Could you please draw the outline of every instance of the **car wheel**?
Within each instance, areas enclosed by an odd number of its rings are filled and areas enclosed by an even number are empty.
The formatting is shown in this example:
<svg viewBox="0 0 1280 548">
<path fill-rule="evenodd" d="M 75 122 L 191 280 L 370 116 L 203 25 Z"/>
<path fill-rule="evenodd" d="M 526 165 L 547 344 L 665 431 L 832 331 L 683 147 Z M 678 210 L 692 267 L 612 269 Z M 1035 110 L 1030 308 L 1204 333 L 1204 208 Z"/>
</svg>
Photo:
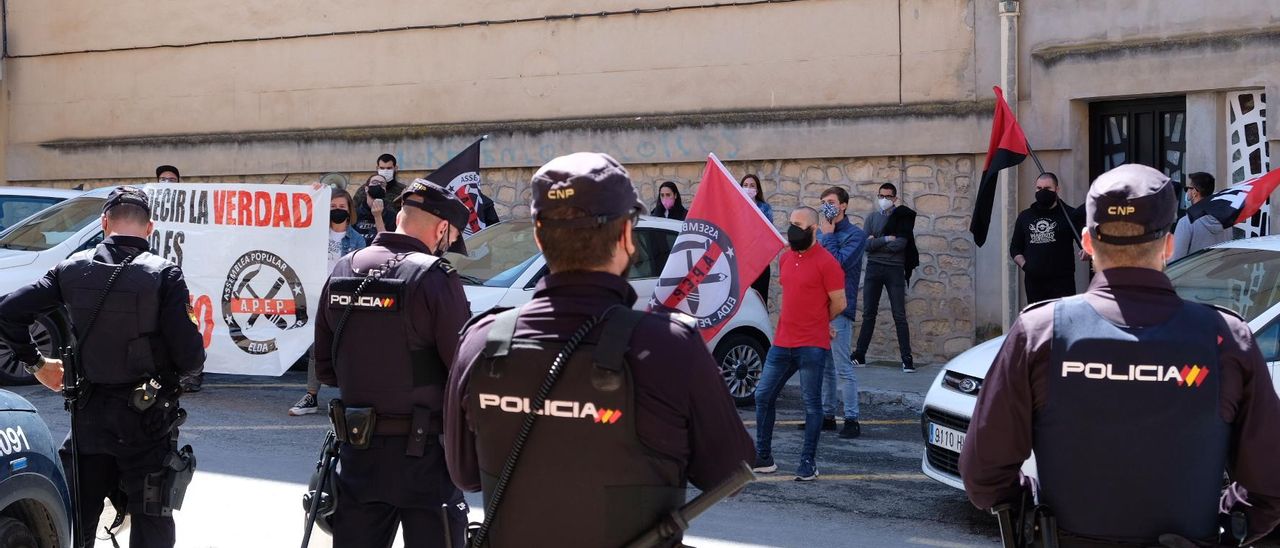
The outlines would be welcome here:
<svg viewBox="0 0 1280 548">
<path fill-rule="evenodd" d="M 31 335 L 42 355 L 49 357 L 59 357 L 64 338 L 58 321 L 52 316 L 45 316 L 40 318 L 30 328 Z M 12 351 L 6 343 L 0 340 L 0 385 L 22 385 L 33 384 L 37 381 L 34 376 L 26 372 L 23 365 L 16 360 Z"/>
<path fill-rule="evenodd" d="M 4 517 L 0 519 L 0 548 L 37 548 L 40 547 L 28 526 L 14 518 Z"/>
<path fill-rule="evenodd" d="M 762 373 L 765 355 L 765 348 L 756 338 L 740 333 L 732 333 L 723 338 L 715 349 L 714 355 L 725 383 L 736 404 L 740 406 L 750 405 L 754 402 L 755 392 Z"/>
</svg>

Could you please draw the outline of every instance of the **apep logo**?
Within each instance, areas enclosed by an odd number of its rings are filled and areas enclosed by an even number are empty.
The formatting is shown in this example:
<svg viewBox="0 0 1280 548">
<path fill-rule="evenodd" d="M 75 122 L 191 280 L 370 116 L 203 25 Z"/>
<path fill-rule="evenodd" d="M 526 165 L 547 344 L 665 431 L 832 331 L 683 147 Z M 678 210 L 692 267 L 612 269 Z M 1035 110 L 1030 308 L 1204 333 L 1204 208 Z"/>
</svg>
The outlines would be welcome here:
<svg viewBox="0 0 1280 548">
<path fill-rule="evenodd" d="M 1209 368 L 1196 365 L 1182 367 L 1157 365 L 1120 365 L 1063 361 L 1061 374 L 1064 378 L 1073 375 L 1081 375 L 1088 379 L 1114 381 L 1139 382 L 1175 382 L 1180 386 L 1199 387 L 1209 375 Z"/>
<path fill-rule="evenodd" d="M 562 418 L 581 419 L 592 419 L 594 423 L 605 424 L 615 424 L 622 415 L 622 411 L 597 407 L 594 403 L 563 400 L 546 400 L 542 408 L 535 413 L 542 416 Z M 532 409 L 530 399 L 510 396 L 502 396 L 494 394 L 480 393 L 479 398 L 481 410 L 495 408 L 502 412 L 518 414 L 530 413 Z"/>
<path fill-rule="evenodd" d="M 1057 223 L 1048 219 L 1040 219 L 1035 222 L 1028 225 L 1028 230 L 1029 242 L 1033 244 L 1043 244 L 1055 242 L 1056 238 Z"/>
<path fill-rule="evenodd" d="M 664 305 L 675 300 L 674 308 L 696 318 L 700 329 L 712 328 L 732 317 L 739 306 L 739 279 L 733 243 L 728 234 L 715 224 L 699 219 L 691 219 L 684 222 L 682 232 L 673 245 L 668 264 L 678 265 L 681 272 L 688 272 L 684 276 L 658 279 L 658 288 L 673 287 L 672 293 L 663 301 L 652 300 L 651 306 Z"/>
<path fill-rule="evenodd" d="M 276 336 L 285 331 L 307 326 L 306 299 L 301 281 L 291 266 L 275 254 L 260 250 L 246 253 L 237 259 L 229 271 L 221 299 L 222 317 L 236 346 L 245 352 L 254 355 L 268 354 L 277 351 Z"/>
</svg>

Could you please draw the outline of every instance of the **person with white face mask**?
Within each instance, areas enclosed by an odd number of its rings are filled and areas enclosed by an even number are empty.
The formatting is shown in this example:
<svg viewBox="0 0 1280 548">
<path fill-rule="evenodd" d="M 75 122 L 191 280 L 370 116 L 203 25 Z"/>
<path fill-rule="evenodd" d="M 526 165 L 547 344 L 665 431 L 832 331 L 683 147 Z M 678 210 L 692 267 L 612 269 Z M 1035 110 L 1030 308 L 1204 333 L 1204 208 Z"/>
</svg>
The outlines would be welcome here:
<svg viewBox="0 0 1280 548">
<path fill-rule="evenodd" d="M 378 159 L 376 165 L 377 173 L 369 178 L 355 193 L 354 198 L 356 206 L 352 227 L 364 237 L 367 245 L 371 244 L 376 235 L 385 232 L 392 232 L 396 230 L 396 216 L 400 208 L 394 204 L 394 198 L 402 194 L 407 187 L 397 180 L 397 162 L 395 156 L 383 153 Z"/>
<path fill-rule="evenodd" d="M 915 373 L 905 305 L 905 293 L 910 272 L 918 262 L 918 252 L 914 252 L 914 225 L 916 213 L 905 206 L 898 206 L 897 187 L 891 183 L 884 183 L 879 187 L 875 210 L 867 217 L 864 228 L 867 235 L 867 262 L 863 284 L 864 294 L 863 320 L 853 359 L 855 366 L 866 364 L 866 353 L 875 328 L 875 322 L 882 293 L 887 289 L 898 340 L 903 373 Z"/>
<path fill-rule="evenodd" d="M 766 199 L 760 182 L 757 176 L 753 174 L 746 174 L 740 179 L 740 184 L 747 196 L 751 198 L 764 216 L 771 224 L 774 222 L 772 208 Z M 769 298 L 771 274 L 771 266 L 767 266 L 758 278 L 750 286 L 757 291 L 767 308 Z"/>
</svg>

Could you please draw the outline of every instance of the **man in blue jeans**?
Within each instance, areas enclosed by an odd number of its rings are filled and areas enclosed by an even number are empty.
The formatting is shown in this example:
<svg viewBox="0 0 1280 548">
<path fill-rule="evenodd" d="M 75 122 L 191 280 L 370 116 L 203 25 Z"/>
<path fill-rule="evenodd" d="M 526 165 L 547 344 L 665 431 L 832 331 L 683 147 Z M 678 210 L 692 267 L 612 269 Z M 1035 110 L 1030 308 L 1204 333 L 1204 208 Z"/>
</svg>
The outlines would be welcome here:
<svg viewBox="0 0 1280 548">
<path fill-rule="evenodd" d="M 821 195 L 822 207 L 819 224 L 819 242 L 840 264 L 844 274 L 844 290 L 847 301 L 846 309 L 829 322 L 834 334 L 825 364 L 823 383 L 823 430 L 835 430 L 835 414 L 839 396 L 842 392 L 844 425 L 839 434 L 841 439 L 852 439 L 860 436 L 858 386 L 851 355 L 853 330 L 858 292 L 867 237 L 866 233 L 848 220 L 846 216 L 849 198 L 847 191 L 839 187 L 831 187 Z M 843 390 L 838 390 L 837 373 L 843 384 Z"/>
<path fill-rule="evenodd" d="M 799 371 L 805 416 L 805 433 L 800 462 L 796 472 L 796 481 L 811 481 L 817 478 L 816 451 L 822 424 L 822 372 L 831 347 L 830 342 L 834 335 L 829 322 L 843 312 L 846 306 L 844 273 L 836 259 L 815 240 L 819 219 L 818 212 L 812 208 L 800 207 L 792 212 L 787 235 L 790 247 L 780 258 L 780 282 L 782 289 L 782 309 L 773 347 L 769 350 L 756 392 L 757 418 L 756 461 L 753 470 L 759 473 L 771 473 L 778 470 L 772 456 L 771 445 L 775 416 L 775 403 L 783 387 L 792 376 Z"/>
<path fill-rule="evenodd" d="M 887 291 L 897 335 L 903 373 L 915 373 L 910 342 L 909 329 L 905 306 L 905 295 L 907 283 L 907 273 L 912 267 L 908 256 L 913 249 L 912 244 L 916 213 L 907 207 L 898 205 L 897 187 L 891 183 L 885 183 L 879 188 L 876 209 L 868 217 L 865 224 L 865 231 L 868 235 L 866 276 L 864 282 L 863 320 L 853 359 L 855 365 L 866 364 L 865 356 L 873 334 L 882 291 Z"/>
</svg>

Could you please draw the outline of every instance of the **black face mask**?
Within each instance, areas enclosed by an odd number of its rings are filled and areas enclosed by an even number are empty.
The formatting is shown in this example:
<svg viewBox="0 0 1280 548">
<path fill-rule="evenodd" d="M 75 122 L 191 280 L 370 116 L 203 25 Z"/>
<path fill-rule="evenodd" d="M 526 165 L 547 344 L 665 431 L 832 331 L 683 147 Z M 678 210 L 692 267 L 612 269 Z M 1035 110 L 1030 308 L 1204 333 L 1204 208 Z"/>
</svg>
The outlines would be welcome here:
<svg viewBox="0 0 1280 548">
<path fill-rule="evenodd" d="M 787 236 L 791 248 L 798 252 L 807 250 L 813 245 L 813 234 L 812 230 L 799 228 L 793 225 L 788 228 Z"/>
<path fill-rule="evenodd" d="M 1053 206 L 1056 202 L 1057 195 L 1056 192 L 1046 189 L 1039 189 L 1036 191 L 1035 198 L 1036 204 L 1045 208 Z"/>
<path fill-rule="evenodd" d="M 349 211 L 342 209 L 331 209 L 330 214 L 330 218 L 331 224 L 341 224 L 347 222 L 350 218 Z"/>
<path fill-rule="evenodd" d="M 384 199 L 386 195 L 386 190 L 383 186 L 379 185 L 370 185 L 368 188 L 368 195 L 374 199 Z"/>
</svg>

